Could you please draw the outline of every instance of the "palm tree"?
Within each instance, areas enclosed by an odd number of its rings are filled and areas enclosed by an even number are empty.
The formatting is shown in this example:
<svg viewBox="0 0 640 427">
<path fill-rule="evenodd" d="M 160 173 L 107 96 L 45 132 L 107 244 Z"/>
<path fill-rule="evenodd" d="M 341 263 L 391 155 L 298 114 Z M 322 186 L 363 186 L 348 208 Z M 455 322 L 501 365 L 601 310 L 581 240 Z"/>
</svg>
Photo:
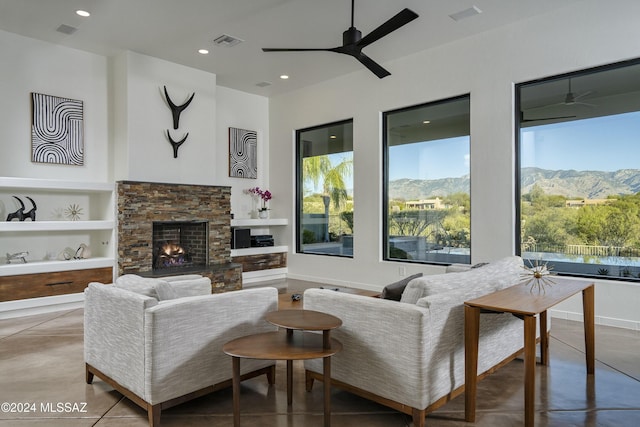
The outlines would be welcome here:
<svg viewBox="0 0 640 427">
<path fill-rule="evenodd" d="M 325 210 L 326 225 L 325 232 L 325 241 L 329 241 L 329 229 L 328 225 L 329 213 L 329 206 L 332 200 L 335 208 L 340 209 L 345 205 L 348 198 L 347 189 L 345 184 L 345 180 L 352 175 L 353 159 L 344 157 L 341 162 L 334 166 L 331 161 L 328 155 L 321 155 L 319 156 L 308 157 L 303 159 L 303 178 L 306 183 L 312 183 L 314 188 L 318 187 L 320 180 L 322 180 L 322 193 Z"/>
</svg>

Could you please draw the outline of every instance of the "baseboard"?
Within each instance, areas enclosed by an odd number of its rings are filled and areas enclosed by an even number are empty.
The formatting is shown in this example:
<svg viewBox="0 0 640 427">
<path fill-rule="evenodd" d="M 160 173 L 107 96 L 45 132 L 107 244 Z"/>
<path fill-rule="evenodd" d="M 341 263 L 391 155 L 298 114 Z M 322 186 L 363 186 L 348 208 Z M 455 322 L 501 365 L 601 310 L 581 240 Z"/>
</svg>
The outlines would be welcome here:
<svg viewBox="0 0 640 427">
<path fill-rule="evenodd" d="M 19 300 L 12 301 L 0 302 L 0 319 L 6 319 L 53 312 L 75 309 L 84 307 L 84 293 L 71 294 Z"/>
<path fill-rule="evenodd" d="M 612 318 L 603 316 L 599 316 L 595 315 L 595 324 L 599 325 L 615 327 L 633 330 L 640 331 L 640 322 L 623 319 Z M 580 322 L 583 322 L 583 314 L 580 312 L 573 312 L 550 309 L 548 312 L 552 318 L 556 318 Z"/>
<path fill-rule="evenodd" d="M 312 276 L 308 276 L 288 273 L 286 277 L 290 279 L 305 281 L 310 282 L 317 283 L 321 286 L 324 285 L 328 285 L 340 287 L 354 288 L 358 289 L 374 291 L 382 291 L 380 286 L 371 285 L 370 283 L 363 283 L 350 281 L 346 281 L 336 280 L 324 278 L 320 278 Z"/>
</svg>

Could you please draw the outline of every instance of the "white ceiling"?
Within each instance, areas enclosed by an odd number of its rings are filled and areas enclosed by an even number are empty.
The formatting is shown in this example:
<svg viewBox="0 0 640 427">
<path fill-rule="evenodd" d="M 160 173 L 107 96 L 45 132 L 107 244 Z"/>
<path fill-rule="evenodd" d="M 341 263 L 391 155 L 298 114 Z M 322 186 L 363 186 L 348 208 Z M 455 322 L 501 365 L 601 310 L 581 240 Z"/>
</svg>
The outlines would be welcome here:
<svg viewBox="0 0 640 427">
<path fill-rule="evenodd" d="M 351 0 L 23 0 L 0 0 L 0 29 L 18 34 L 104 55 L 114 55 L 127 50 L 159 58 L 217 74 L 218 85 L 266 96 L 272 96 L 354 72 L 361 72 L 364 79 L 378 79 L 350 56 L 327 52 L 263 53 L 261 47 L 284 47 L 327 48 L 342 45 L 342 33 L 350 26 Z M 390 71 L 393 79 L 394 65 L 388 61 L 534 16 L 578 3 L 582 0 L 355 0 L 355 25 L 364 36 L 405 7 L 417 13 L 419 18 L 365 48 L 363 52 Z M 245 40 L 232 48 L 214 46 L 212 41 L 223 33 Z M 483 13 L 457 22 L 448 16 L 476 5 Z M 78 28 L 74 34 L 66 35 L 55 30 L 62 24 Z M 78 8 L 91 12 L 91 17 L 82 18 L 74 13 Z M 208 56 L 197 53 L 199 48 L 209 49 Z M 263 88 L 255 85 L 266 81 L 273 84 Z M 286 81 L 279 78 L 282 73 L 291 77 Z"/>
</svg>

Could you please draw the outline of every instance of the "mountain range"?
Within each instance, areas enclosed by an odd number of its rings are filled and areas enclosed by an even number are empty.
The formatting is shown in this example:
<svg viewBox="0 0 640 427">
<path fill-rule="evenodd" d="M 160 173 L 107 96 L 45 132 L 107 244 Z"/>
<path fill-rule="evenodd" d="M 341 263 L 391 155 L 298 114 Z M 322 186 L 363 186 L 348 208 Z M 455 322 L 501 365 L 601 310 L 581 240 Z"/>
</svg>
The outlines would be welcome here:
<svg viewBox="0 0 640 427">
<path fill-rule="evenodd" d="M 611 195 L 626 194 L 634 194 L 640 192 L 640 169 L 623 169 L 611 172 L 601 171 L 549 170 L 532 167 L 522 168 L 522 194 L 526 194 L 536 185 L 542 189 L 546 194 L 560 195 L 570 198 L 579 198 L 600 199 Z M 433 198 L 437 196 L 442 197 L 450 194 L 462 192 L 468 193 L 470 180 L 469 174 L 458 178 L 447 178 L 432 180 L 409 179 L 407 178 L 390 181 L 388 189 L 390 199 L 416 200 Z"/>
</svg>

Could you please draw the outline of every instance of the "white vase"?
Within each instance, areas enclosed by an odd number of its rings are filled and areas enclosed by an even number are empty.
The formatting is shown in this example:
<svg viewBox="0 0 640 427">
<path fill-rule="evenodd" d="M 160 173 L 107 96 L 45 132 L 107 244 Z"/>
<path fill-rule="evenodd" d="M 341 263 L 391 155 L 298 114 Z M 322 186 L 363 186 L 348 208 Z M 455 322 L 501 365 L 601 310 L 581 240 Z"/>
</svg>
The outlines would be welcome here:
<svg viewBox="0 0 640 427">
<path fill-rule="evenodd" d="M 260 220 L 261 219 L 265 219 L 269 218 L 269 211 L 267 210 L 262 210 L 258 212 Z"/>
</svg>

